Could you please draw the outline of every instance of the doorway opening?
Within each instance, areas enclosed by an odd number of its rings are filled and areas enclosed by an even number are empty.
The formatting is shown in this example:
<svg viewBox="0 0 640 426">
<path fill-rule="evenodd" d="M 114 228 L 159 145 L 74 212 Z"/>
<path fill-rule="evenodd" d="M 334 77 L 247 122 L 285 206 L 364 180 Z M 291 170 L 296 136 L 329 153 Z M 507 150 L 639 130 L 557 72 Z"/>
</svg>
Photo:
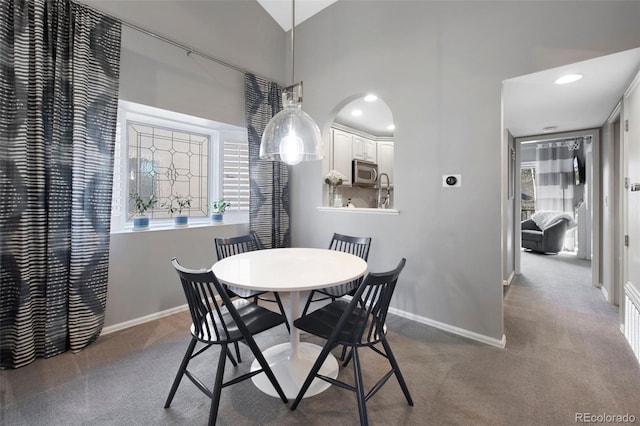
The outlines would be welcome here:
<svg viewBox="0 0 640 426">
<path fill-rule="evenodd" d="M 594 270 L 599 262 L 592 262 L 595 247 L 593 243 L 594 191 L 595 181 L 594 158 L 598 157 L 599 130 L 590 130 L 552 134 L 522 138 L 515 138 L 517 151 L 516 214 L 520 221 L 517 231 L 520 243 L 516 250 L 518 257 L 516 262 L 518 273 L 526 272 L 528 265 L 540 265 L 543 258 L 554 261 L 544 262 L 550 269 L 562 262 L 578 264 L 588 272 L 589 280 L 584 284 L 593 284 Z M 526 256 L 540 256 L 535 262 L 526 261 Z"/>
<path fill-rule="evenodd" d="M 545 253 L 555 253 L 564 252 L 573 254 L 584 259 L 591 259 L 591 243 L 588 230 L 591 226 L 589 200 L 588 196 L 589 185 L 586 178 L 585 164 L 592 151 L 592 136 L 539 140 L 522 143 L 521 148 L 520 179 L 521 195 L 520 219 L 522 223 L 530 224 L 530 227 L 524 226 L 522 236 L 522 248 Z M 537 238 L 543 235 L 543 239 L 540 243 Z"/>
</svg>

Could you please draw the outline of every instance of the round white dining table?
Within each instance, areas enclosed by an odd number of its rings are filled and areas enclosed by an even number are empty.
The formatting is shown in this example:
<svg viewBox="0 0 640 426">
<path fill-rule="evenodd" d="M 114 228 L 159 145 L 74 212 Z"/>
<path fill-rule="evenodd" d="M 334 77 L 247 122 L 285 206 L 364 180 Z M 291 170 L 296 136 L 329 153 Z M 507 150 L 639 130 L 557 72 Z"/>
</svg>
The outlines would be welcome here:
<svg viewBox="0 0 640 426">
<path fill-rule="evenodd" d="M 300 332 L 293 325 L 293 321 L 300 316 L 300 292 L 348 283 L 364 275 L 367 268 L 366 262 L 358 256 L 334 250 L 310 248 L 280 248 L 252 251 L 224 258 L 213 265 L 212 271 L 222 283 L 248 289 L 290 293 L 290 304 L 287 314 L 291 332 L 289 342 L 267 348 L 263 353 L 288 398 L 295 398 L 322 348 L 314 344 L 300 341 Z M 277 393 L 264 374 L 258 374 L 251 379 L 259 389 L 268 394 L 277 397 Z M 331 354 L 322 366 L 320 373 L 328 377 L 336 378 L 338 374 L 338 362 Z M 304 397 L 312 396 L 326 390 L 331 384 L 316 378 Z M 260 366 L 254 361 L 250 370 L 256 371 Z"/>
</svg>

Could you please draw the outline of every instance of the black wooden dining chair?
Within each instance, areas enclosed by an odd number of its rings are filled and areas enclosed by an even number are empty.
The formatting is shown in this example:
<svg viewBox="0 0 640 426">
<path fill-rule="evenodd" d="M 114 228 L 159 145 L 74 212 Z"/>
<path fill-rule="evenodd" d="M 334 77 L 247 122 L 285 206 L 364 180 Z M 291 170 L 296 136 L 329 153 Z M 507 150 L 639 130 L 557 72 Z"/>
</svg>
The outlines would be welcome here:
<svg viewBox="0 0 640 426">
<path fill-rule="evenodd" d="M 192 319 L 192 324 L 190 330 L 192 337 L 175 378 L 164 407 L 169 407 L 184 374 L 204 393 L 211 399 L 211 403 L 208 424 L 213 426 L 216 422 L 222 387 L 232 385 L 264 372 L 284 403 L 288 401 L 281 387 L 252 336 L 282 324 L 286 320 L 283 316 L 243 299 L 238 299 L 232 302 L 227 292 L 211 270 L 192 270 L 182 267 L 174 257 L 171 262 L 178 274 L 187 300 Z M 237 365 L 230 353 L 228 344 L 244 341 L 250 348 L 261 368 L 224 382 L 224 372 L 227 355 L 235 367 Z M 196 375 L 187 369 L 190 361 L 213 346 L 221 346 L 213 388 L 209 389 Z M 206 345 L 194 353 L 197 343 Z"/>
<path fill-rule="evenodd" d="M 379 273 L 369 273 L 355 293 L 351 301 L 337 300 L 314 311 L 294 321 L 294 327 L 327 340 L 290 409 L 295 410 L 314 379 L 318 378 L 340 387 L 356 393 L 361 426 L 368 424 L 366 403 L 386 382 L 394 374 L 409 405 L 413 407 L 413 402 L 402 374 L 385 335 L 385 323 L 390 301 L 397 283 L 398 278 L 406 263 L 404 257 L 393 271 Z M 351 348 L 355 381 L 354 385 L 319 374 L 320 368 L 333 348 L 338 345 L 344 345 Z M 370 348 L 389 361 L 391 368 L 365 395 L 358 350 L 365 347 Z M 377 348 L 380 343 L 383 348 Z"/>
<path fill-rule="evenodd" d="M 334 233 L 328 249 L 349 253 L 358 256 L 367 262 L 371 243 L 371 237 L 358 237 L 350 236 Z M 362 281 L 362 277 L 358 279 L 344 284 L 326 288 L 312 290 L 309 295 L 302 313 L 302 317 L 306 314 L 311 303 L 331 299 L 332 302 L 341 297 L 348 295 L 352 295 L 356 290 L 358 286 Z M 314 294 L 319 296 L 314 299 Z"/>
<path fill-rule="evenodd" d="M 215 243 L 217 258 L 221 260 L 227 257 L 238 254 L 256 250 L 261 250 L 262 246 L 255 232 L 251 232 L 248 234 L 230 238 L 215 238 Z M 274 299 L 264 296 L 271 292 L 253 290 L 236 287 L 223 284 L 231 296 L 246 299 L 253 299 L 254 303 L 258 303 L 258 300 L 269 302 L 276 303 L 281 314 L 286 318 L 286 314 L 279 295 L 277 292 L 273 292 Z M 288 331 L 290 331 L 288 321 L 284 321 Z M 240 355 L 236 347 L 236 354 L 240 362 Z"/>
</svg>

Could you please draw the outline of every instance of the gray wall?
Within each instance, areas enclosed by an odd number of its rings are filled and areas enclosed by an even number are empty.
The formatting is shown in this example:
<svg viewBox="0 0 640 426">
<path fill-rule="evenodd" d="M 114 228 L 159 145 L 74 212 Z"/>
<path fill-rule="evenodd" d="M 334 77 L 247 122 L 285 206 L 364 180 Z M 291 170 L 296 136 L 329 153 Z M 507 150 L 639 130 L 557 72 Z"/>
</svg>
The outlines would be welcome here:
<svg viewBox="0 0 640 426">
<path fill-rule="evenodd" d="M 253 1 L 179 1 L 88 1 L 82 2 L 122 19 L 279 82 L 284 81 L 286 35 L 259 4 Z M 214 238 L 239 235 L 248 231 L 247 223 L 188 228 L 119 233 L 111 235 L 109 277 L 105 326 L 114 329 L 125 323 L 186 304 L 178 279 L 170 264 L 170 259 L 175 255 L 185 266 L 197 268 L 210 266 L 215 261 Z M 120 85 L 120 98 L 126 100 L 240 126 L 245 126 L 243 74 L 194 55 L 187 56 L 185 51 L 131 29 L 123 27 Z"/>
<path fill-rule="evenodd" d="M 170 229 L 115 233 L 111 235 L 107 305 L 105 316 L 105 327 L 118 328 L 124 323 L 135 320 L 186 305 L 186 300 L 177 275 L 171 265 L 171 258 L 176 257 L 181 264 L 189 268 L 197 269 L 210 267 L 216 260 L 214 238 L 225 238 L 248 233 L 248 224 L 222 224 L 224 225 L 192 226 L 186 229 Z"/>
<path fill-rule="evenodd" d="M 187 45 L 195 49 L 278 82 L 284 82 L 286 64 L 285 57 L 286 34 L 261 6 L 255 1 L 137 1 L 83 0 L 82 2 L 111 15 Z M 242 73 L 195 55 L 187 55 L 185 51 L 125 26 L 123 30 L 121 60 L 120 99 L 153 106 L 244 127 L 244 77 Z"/>
<path fill-rule="evenodd" d="M 640 2 L 462 2 L 340 1 L 300 25 L 296 32 L 296 79 L 305 80 L 305 109 L 326 131 L 338 104 L 347 96 L 375 90 L 392 109 L 397 127 L 395 153 L 395 207 L 401 211 L 399 216 L 343 214 L 316 211 L 322 200 L 322 163 L 303 164 L 291 169 L 293 244 L 299 246 L 326 247 L 333 232 L 373 236 L 370 270 L 390 269 L 404 256 L 409 260 L 392 305 L 419 320 L 468 331 L 495 342 L 502 338 L 501 166 L 500 92 L 503 79 L 640 46 Z M 86 3 L 280 82 L 288 81 L 287 36 L 255 1 L 101 1 Z M 123 35 L 121 98 L 242 126 L 244 122 L 242 75 L 125 28 Z M 158 273 L 130 281 L 122 267 L 136 268 L 125 261 L 136 255 L 146 267 L 160 272 L 168 260 L 152 251 L 135 252 L 145 237 L 170 248 L 175 236 L 194 237 L 193 230 L 173 230 L 155 235 L 144 233 L 113 237 L 112 272 L 109 292 L 107 325 L 120 323 L 178 303 L 172 278 Z M 185 248 L 184 257 L 206 261 L 201 252 L 214 236 L 196 232 L 201 241 Z M 463 188 L 442 189 L 441 174 L 462 173 Z M 128 303 L 135 296 L 141 305 Z"/>
<path fill-rule="evenodd" d="M 300 25 L 296 33 L 296 75 L 305 82 L 304 108 L 325 130 L 336 105 L 346 97 L 375 90 L 391 108 L 395 121 L 395 207 L 401 211 L 399 216 L 343 215 L 317 210 L 322 198 L 322 164 L 297 165 L 291 174 L 293 243 L 305 246 L 326 246 L 333 231 L 373 237 L 369 269 L 382 270 L 394 266 L 403 255 L 408 261 L 392 305 L 426 322 L 435 321 L 497 340 L 502 338 L 501 165 L 501 83 L 505 79 L 640 46 L 640 2 L 577 2 L 458 2 L 340 1 Z M 441 185 L 441 174 L 462 173 L 463 188 L 444 189 Z"/>
</svg>

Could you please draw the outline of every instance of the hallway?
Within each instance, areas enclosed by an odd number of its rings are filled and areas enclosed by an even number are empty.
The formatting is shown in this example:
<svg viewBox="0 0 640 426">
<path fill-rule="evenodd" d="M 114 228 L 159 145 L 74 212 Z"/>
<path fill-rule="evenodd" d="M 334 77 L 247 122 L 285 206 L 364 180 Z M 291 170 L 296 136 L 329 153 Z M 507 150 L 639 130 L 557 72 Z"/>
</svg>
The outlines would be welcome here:
<svg viewBox="0 0 640 426">
<path fill-rule="evenodd" d="M 523 358 L 523 368 L 532 369 L 531 374 L 539 376 L 522 389 L 531 392 L 531 398 L 545 398 L 550 390 L 565 402 L 554 401 L 557 410 L 563 407 L 596 414 L 634 414 L 638 421 L 640 398 L 639 387 L 640 367 L 619 328 L 618 308 L 608 303 L 599 289 L 591 285 L 590 262 L 577 258 L 570 254 L 547 255 L 522 251 L 522 275 L 516 277 L 505 298 L 505 333 L 507 337 L 507 350 L 516 348 Z M 620 394 L 622 387 L 628 387 L 629 391 Z"/>
</svg>

